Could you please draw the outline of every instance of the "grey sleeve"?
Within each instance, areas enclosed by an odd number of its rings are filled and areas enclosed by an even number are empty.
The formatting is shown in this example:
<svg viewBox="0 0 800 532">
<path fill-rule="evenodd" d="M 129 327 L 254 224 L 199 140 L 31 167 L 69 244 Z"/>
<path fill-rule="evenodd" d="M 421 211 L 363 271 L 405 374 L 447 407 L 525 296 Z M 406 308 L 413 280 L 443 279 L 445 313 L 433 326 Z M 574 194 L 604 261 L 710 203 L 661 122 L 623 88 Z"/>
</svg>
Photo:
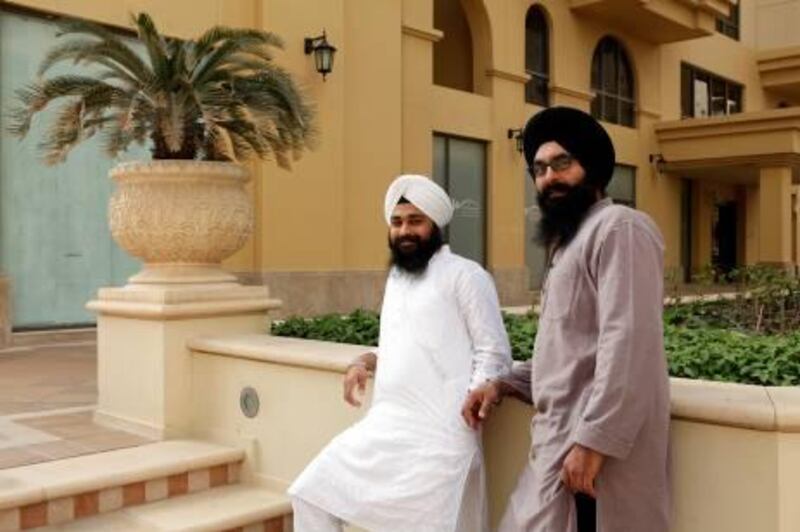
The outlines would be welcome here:
<svg viewBox="0 0 800 532">
<path fill-rule="evenodd" d="M 524 361 L 514 361 L 510 372 L 507 376 L 502 378 L 505 383 L 514 389 L 517 397 L 530 404 L 532 403 L 532 390 L 531 386 L 532 378 L 532 359 Z"/>
<path fill-rule="evenodd" d="M 658 379 L 667 379 L 663 361 L 654 357 L 663 357 L 663 325 L 662 320 L 663 298 L 663 248 L 651 232 L 629 219 L 614 226 L 599 245 L 597 269 L 599 337 L 593 388 L 575 433 L 575 442 L 609 456 L 623 460 L 628 455 L 650 409 L 652 394 L 648 392 L 659 387 Z"/>
</svg>

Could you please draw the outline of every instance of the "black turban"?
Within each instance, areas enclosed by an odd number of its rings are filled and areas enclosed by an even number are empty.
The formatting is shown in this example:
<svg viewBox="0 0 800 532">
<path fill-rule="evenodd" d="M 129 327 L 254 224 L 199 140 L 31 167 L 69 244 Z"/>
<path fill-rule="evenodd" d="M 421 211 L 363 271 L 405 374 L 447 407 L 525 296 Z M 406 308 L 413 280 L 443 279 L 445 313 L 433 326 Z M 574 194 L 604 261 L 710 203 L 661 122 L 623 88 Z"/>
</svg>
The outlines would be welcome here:
<svg viewBox="0 0 800 532">
<path fill-rule="evenodd" d="M 615 150 L 608 134 L 595 118 L 580 110 L 566 107 L 551 107 L 536 114 L 528 121 L 523 133 L 524 153 L 527 164 L 531 166 L 536 153 L 541 145 L 554 140 L 577 159 L 586 172 L 586 180 L 604 191 L 612 176 L 615 165 Z"/>
</svg>

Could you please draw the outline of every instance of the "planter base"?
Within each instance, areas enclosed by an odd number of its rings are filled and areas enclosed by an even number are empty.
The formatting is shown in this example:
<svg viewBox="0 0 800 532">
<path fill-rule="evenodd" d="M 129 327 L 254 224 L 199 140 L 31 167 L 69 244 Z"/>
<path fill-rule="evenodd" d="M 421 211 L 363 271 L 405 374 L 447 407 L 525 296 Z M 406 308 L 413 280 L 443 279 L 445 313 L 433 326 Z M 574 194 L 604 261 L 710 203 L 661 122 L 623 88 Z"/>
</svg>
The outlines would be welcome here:
<svg viewBox="0 0 800 532">
<path fill-rule="evenodd" d="M 205 264 L 194 265 L 190 264 L 167 264 L 163 265 L 145 264 L 141 271 L 129 278 L 128 283 L 132 285 L 175 285 L 198 284 L 210 284 L 227 283 L 238 284 L 237 278 L 232 274 L 225 271 L 217 265 Z"/>
<path fill-rule="evenodd" d="M 186 345 L 188 340 L 200 336 L 226 334 L 245 334 L 268 335 L 270 328 L 269 312 L 280 307 L 280 302 L 269 298 L 268 287 L 243 286 L 231 283 L 212 284 L 130 285 L 123 287 L 101 288 L 96 299 L 86 306 L 97 314 L 98 362 L 98 419 L 139 433 L 169 438 L 185 437 L 191 424 L 190 397 L 192 382 L 192 356 Z"/>
</svg>

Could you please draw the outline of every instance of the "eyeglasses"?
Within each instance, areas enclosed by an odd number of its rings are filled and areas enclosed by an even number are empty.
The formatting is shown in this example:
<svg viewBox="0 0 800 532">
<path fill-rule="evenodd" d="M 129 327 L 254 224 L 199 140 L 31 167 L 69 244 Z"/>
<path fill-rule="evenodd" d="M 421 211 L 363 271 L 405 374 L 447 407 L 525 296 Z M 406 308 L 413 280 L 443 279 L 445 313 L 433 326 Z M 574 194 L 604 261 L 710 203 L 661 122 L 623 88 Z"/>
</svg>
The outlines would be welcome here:
<svg viewBox="0 0 800 532">
<path fill-rule="evenodd" d="M 575 159 L 570 153 L 564 153 L 554 157 L 550 162 L 536 161 L 527 169 L 530 175 L 535 178 L 543 177 L 547 173 L 547 169 L 550 168 L 555 172 L 560 172 L 566 170 L 574 163 Z"/>
</svg>

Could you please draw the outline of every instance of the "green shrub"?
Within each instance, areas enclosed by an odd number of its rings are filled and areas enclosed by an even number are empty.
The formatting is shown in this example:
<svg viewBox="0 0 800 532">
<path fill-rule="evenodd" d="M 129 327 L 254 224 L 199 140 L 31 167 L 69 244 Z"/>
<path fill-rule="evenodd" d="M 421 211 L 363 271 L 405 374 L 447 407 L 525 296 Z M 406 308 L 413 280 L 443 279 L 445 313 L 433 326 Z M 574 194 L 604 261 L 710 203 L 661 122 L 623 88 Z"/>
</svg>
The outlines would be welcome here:
<svg viewBox="0 0 800 532">
<path fill-rule="evenodd" d="M 773 386 L 787 386 L 800 385 L 800 333 L 785 335 L 761 335 L 728 330 L 676 327 L 667 325 L 665 329 L 665 344 L 670 374 L 677 377 Z"/>
<path fill-rule="evenodd" d="M 800 385 L 800 333 L 767 335 L 726 329 L 709 325 L 725 323 L 725 304 L 705 303 L 686 307 L 679 306 L 665 310 L 665 346 L 670 376 L 761 385 L 786 386 Z M 328 315 L 316 318 L 292 318 L 273 324 L 272 333 L 276 335 L 363 345 L 377 345 L 379 330 L 379 314 L 372 312 L 359 310 L 346 316 Z M 512 347 L 512 355 L 515 360 L 525 360 L 531 357 L 537 328 L 535 316 L 504 314 L 503 318 Z"/>
<path fill-rule="evenodd" d="M 515 315 L 503 313 L 503 318 L 512 349 L 512 357 L 516 360 L 525 360 L 531 357 L 533 350 L 533 346 L 537 330 L 537 321 L 534 315 L 530 314 L 524 315 Z"/>
<path fill-rule="evenodd" d="M 280 322 L 273 323 L 271 331 L 273 335 L 328 341 L 333 342 L 372 346 L 378 346 L 379 326 L 379 315 L 374 312 L 363 310 L 357 310 L 348 315 L 331 314 L 312 318 L 292 317 Z"/>
</svg>

